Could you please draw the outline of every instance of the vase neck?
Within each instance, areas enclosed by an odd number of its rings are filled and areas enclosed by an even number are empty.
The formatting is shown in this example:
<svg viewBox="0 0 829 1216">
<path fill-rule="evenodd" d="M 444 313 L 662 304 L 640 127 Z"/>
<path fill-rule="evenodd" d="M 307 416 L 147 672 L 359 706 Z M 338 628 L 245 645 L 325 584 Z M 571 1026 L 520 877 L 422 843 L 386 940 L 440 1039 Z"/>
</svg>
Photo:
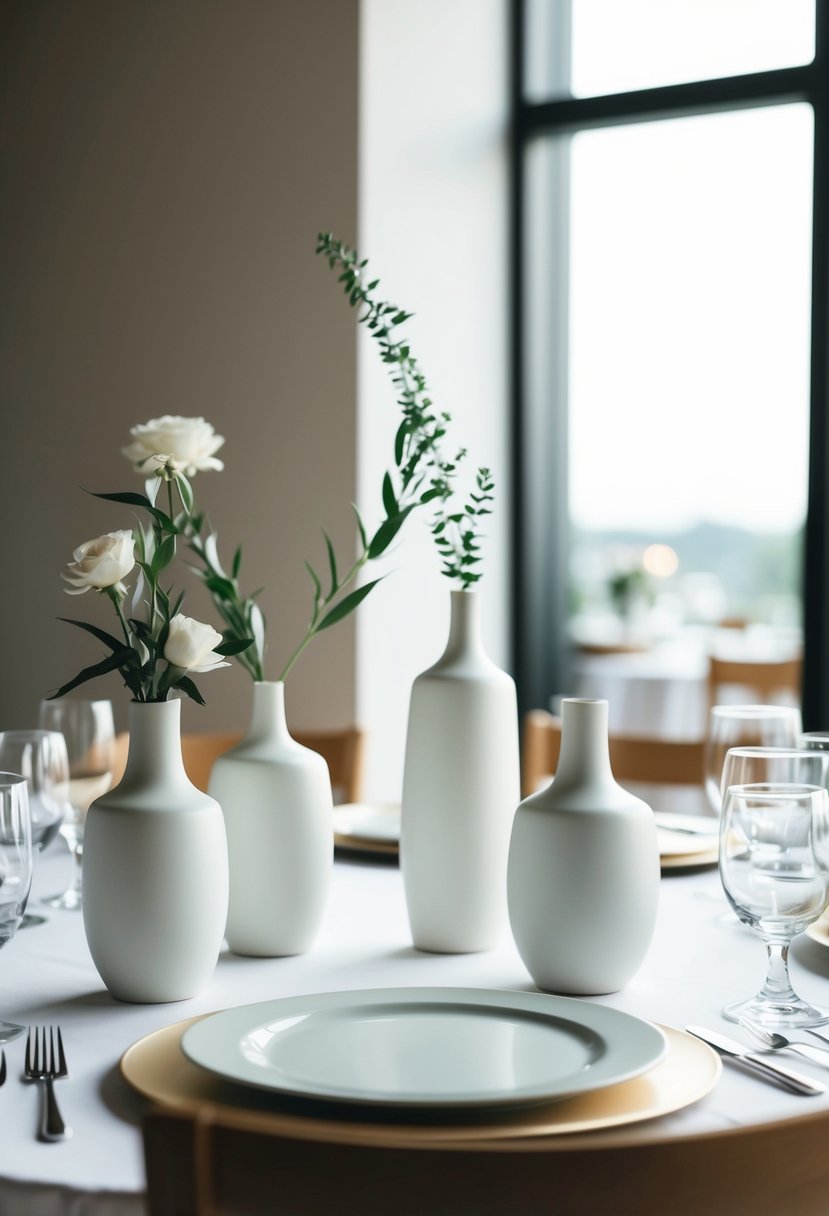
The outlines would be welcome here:
<svg viewBox="0 0 829 1216">
<path fill-rule="evenodd" d="M 178 699 L 163 702 L 131 703 L 129 707 L 129 745 L 125 781 L 151 772 L 160 779 L 172 781 L 187 780 L 182 758 L 180 730 L 180 714 L 181 704 Z"/>
<path fill-rule="evenodd" d="M 451 591 L 450 596 L 450 624 L 447 645 L 443 657 L 448 659 L 484 654 L 481 632 L 480 613 L 480 601 L 476 592 L 464 591 Z"/>
<path fill-rule="evenodd" d="M 285 710 L 285 686 L 283 681 L 254 682 L 251 719 L 245 738 L 246 743 L 277 742 L 289 738 Z"/>
<path fill-rule="evenodd" d="M 594 781 L 614 781 L 610 763 L 608 731 L 608 702 L 604 700 L 571 699 L 566 697 L 562 702 L 562 730 L 560 755 L 555 778 L 555 784 L 578 784 L 589 778 Z"/>
</svg>

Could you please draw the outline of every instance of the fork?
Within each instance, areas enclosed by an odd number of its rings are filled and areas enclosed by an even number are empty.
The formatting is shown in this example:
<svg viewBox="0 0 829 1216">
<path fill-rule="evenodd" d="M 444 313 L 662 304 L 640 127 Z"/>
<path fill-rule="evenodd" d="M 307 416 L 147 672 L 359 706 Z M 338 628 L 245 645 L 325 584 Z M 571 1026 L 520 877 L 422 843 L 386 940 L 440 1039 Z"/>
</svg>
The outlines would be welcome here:
<svg viewBox="0 0 829 1216">
<path fill-rule="evenodd" d="M 27 1037 L 25 1063 L 25 1078 L 43 1083 L 43 1098 L 38 1136 L 40 1140 L 51 1142 L 68 1139 L 72 1134 L 72 1129 L 64 1124 L 53 1092 L 53 1080 L 65 1078 L 68 1074 L 60 1029 L 57 1027 L 57 1059 L 55 1052 L 54 1028 L 50 1026 L 47 1040 L 45 1027 L 35 1030 L 33 1035 L 30 1026 Z"/>
</svg>

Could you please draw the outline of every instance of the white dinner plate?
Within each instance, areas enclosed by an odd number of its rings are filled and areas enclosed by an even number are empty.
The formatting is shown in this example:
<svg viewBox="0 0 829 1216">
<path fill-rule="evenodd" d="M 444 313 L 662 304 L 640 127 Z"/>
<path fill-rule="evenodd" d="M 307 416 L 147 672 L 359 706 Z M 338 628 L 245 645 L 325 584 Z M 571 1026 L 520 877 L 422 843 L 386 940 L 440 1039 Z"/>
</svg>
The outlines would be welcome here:
<svg viewBox="0 0 829 1216">
<path fill-rule="evenodd" d="M 226 1079 L 288 1095 L 338 1102 L 403 1107 L 500 1107 L 539 1102 L 609 1086 L 641 1074 L 657 1064 L 667 1050 L 665 1034 L 651 1023 L 614 1009 L 571 998 L 521 992 L 452 988 L 393 988 L 303 995 L 222 1011 L 193 1024 L 182 1036 L 182 1050 L 192 1062 Z"/>
</svg>

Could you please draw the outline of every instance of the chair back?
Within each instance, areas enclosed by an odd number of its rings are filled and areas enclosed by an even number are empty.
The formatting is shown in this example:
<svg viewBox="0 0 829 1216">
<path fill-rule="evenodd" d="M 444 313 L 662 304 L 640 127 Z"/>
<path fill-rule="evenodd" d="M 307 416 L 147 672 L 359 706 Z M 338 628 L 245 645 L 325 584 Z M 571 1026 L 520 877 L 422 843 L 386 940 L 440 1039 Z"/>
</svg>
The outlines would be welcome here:
<svg viewBox="0 0 829 1216">
<path fill-rule="evenodd" d="M 322 731 L 292 731 L 293 738 L 301 745 L 321 754 L 328 765 L 335 802 L 356 802 L 360 800 L 362 787 L 364 733 L 358 726 Z M 183 762 L 189 778 L 194 785 L 206 792 L 213 765 L 216 759 L 241 741 L 241 734 L 200 732 L 183 734 L 181 740 Z M 117 783 L 123 775 L 128 751 L 128 734 L 124 732 L 117 736 L 115 744 L 115 760 L 113 768 L 113 784 Z"/>
<path fill-rule="evenodd" d="M 736 686 L 751 690 L 759 703 L 777 704 L 781 693 L 789 693 L 798 703 L 801 695 L 802 657 L 798 656 L 772 661 L 733 660 L 712 655 L 709 659 L 708 686 L 709 707 L 721 702 L 720 689 L 726 686 Z"/>
<path fill-rule="evenodd" d="M 653 784 L 692 786 L 702 785 L 704 774 L 704 741 L 680 741 L 660 738 L 612 735 L 609 740 L 611 764 L 615 780 Z M 522 759 L 522 796 L 526 797 L 535 792 L 546 779 L 554 775 L 557 767 L 561 742 L 561 719 L 543 710 L 531 710 L 525 716 L 523 722 Z"/>
</svg>

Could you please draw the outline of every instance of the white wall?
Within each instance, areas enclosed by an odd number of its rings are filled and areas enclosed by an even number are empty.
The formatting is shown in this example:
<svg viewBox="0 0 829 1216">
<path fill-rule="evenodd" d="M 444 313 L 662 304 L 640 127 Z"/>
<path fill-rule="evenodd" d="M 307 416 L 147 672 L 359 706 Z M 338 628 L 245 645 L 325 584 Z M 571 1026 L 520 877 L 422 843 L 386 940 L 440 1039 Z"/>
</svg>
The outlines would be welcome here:
<svg viewBox="0 0 829 1216">
<path fill-rule="evenodd" d="M 507 3 L 500 0 L 363 0 L 361 14 L 360 79 L 359 249 L 382 280 L 380 293 L 417 314 L 405 329 L 437 404 L 453 416 L 448 446 L 467 446 L 469 470 L 487 464 L 496 477 L 496 514 L 489 519 L 485 577 L 482 581 L 485 637 L 492 658 L 507 665 L 507 508 L 509 503 L 507 368 Z M 393 573 L 365 602 L 358 621 L 357 705 L 359 719 L 369 732 L 366 796 L 378 800 L 399 800 L 409 692 L 414 676 L 440 656 L 448 627 L 448 581 L 442 576 L 425 517 L 409 519 L 397 549 L 385 566 Z M 382 471 L 390 464 L 399 415 L 394 391 L 370 338 L 361 335 L 358 351 L 359 493 L 367 517 L 377 520 Z"/>
</svg>

